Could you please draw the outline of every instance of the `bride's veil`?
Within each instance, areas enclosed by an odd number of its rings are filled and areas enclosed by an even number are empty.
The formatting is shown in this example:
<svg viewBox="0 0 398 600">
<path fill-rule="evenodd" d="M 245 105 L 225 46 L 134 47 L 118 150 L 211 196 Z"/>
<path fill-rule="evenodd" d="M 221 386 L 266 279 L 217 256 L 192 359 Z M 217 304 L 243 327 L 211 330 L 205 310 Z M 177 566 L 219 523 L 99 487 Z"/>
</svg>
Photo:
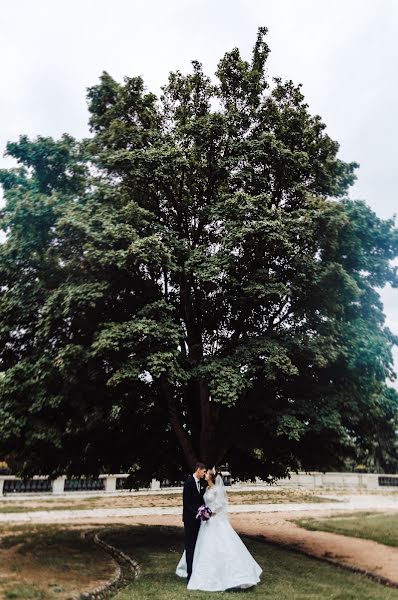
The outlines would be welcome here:
<svg viewBox="0 0 398 600">
<path fill-rule="evenodd" d="M 219 473 L 216 477 L 215 484 L 217 495 L 218 502 L 223 505 L 222 506 L 223 510 L 227 510 L 228 501 L 227 499 L 227 495 L 224 483 L 222 476 Z"/>
</svg>

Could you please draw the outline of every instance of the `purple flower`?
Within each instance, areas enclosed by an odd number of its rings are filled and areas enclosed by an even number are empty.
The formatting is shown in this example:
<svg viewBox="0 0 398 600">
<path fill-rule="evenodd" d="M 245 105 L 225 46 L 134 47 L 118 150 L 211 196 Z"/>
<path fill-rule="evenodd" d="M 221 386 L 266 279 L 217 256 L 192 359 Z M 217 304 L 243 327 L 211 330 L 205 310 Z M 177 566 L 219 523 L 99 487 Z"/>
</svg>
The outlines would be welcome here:
<svg viewBox="0 0 398 600">
<path fill-rule="evenodd" d="M 200 506 L 197 512 L 196 518 L 201 520 L 202 521 L 208 521 L 212 515 L 212 511 L 208 506 L 204 505 L 203 505 L 201 506 Z"/>
</svg>

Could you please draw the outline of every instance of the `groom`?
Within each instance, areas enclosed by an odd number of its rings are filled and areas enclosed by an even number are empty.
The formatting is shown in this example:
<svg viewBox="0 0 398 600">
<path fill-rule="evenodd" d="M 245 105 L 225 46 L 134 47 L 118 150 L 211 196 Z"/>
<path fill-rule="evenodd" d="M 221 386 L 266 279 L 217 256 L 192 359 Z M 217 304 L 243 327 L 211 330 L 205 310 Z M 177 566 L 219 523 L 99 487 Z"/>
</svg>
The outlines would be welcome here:
<svg viewBox="0 0 398 600">
<path fill-rule="evenodd" d="M 200 525 L 200 520 L 196 518 L 197 510 L 203 503 L 203 495 L 205 491 L 205 486 L 204 477 L 206 473 L 206 468 L 203 463 L 197 462 L 195 466 L 195 472 L 189 476 L 184 484 L 183 493 L 183 515 L 187 572 L 187 579 L 190 579 L 192 572 L 192 566 L 195 547 Z"/>
</svg>

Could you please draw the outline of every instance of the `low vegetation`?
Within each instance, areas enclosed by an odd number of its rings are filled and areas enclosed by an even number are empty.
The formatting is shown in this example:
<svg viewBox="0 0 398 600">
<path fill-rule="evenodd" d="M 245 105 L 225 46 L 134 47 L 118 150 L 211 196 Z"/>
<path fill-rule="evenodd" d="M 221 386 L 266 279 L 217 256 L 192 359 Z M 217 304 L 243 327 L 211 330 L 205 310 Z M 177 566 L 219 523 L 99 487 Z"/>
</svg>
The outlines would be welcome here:
<svg viewBox="0 0 398 600">
<path fill-rule="evenodd" d="M 391 546 L 398 547 L 398 513 L 388 514 L 372 513 L 364 512 L 360 513 L 356 513 L 322 519 L 302 519 L 294 521 L 304 528 L 315 531 L 324 531 L 354 537 L 372 540 L 382 544 Z"/>
</svg>

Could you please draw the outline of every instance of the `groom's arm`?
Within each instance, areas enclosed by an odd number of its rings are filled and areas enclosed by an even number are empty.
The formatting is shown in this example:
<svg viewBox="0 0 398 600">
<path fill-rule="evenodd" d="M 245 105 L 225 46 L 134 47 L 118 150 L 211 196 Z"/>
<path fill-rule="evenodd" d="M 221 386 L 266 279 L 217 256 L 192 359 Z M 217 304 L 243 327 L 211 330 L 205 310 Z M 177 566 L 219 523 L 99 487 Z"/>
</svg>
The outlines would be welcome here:
<svg viewBox="0 0 398 600">
<path fill-rule="evenodd" d="M 183 492 L 183 505 L 185 509 L 186 510 L 194 516 L 196 517 L 197 512 L 196 508 L 192 505 L 192 485 L 191 487 L 190 482 L 189 480 L 184 483 Z"/>
</svg>

